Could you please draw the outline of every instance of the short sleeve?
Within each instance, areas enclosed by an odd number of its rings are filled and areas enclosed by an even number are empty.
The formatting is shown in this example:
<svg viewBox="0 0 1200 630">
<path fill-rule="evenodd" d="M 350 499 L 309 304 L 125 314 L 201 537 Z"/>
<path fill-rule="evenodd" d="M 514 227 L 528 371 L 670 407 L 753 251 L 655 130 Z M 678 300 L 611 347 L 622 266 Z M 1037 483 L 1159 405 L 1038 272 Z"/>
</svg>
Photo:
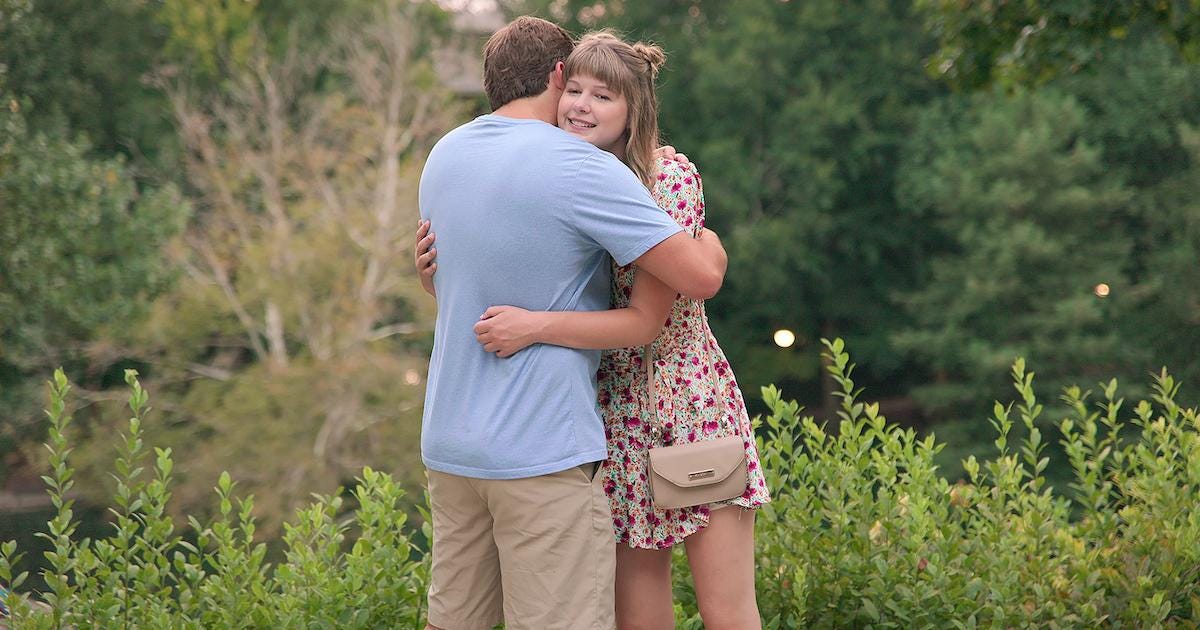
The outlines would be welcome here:
<svg viewBox="0 0 1200 630">
<path fill-rule="evenodd" d="M 698 235 L 705 222 L 705 210 L 701 179 L 698 172 L 693 164 L 681 164 L 675 160 L 660 160 L 659 169 L 653 188 L 653 197 L 659 206 L 667 212 L 676 223 L 693 236 Z"/>
<path fill-rule="evenodd" d="M 581 235 L 610 253 L 619 265 L 627 265 L 664 240 L 681 231 L 680 226 L 654 202 L 650 194 L 629 168 L 609 153 L 597 153 L 584 160 L 573 182 L 574 210 L 568 220 Z"/>
</svg>

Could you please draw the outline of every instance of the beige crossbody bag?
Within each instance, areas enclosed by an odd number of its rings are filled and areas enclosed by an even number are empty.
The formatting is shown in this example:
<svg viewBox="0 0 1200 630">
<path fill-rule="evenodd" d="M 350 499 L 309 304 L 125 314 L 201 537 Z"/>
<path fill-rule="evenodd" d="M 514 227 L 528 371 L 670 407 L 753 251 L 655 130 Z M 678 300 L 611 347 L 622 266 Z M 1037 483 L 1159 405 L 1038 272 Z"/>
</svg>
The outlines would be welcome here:
<svg viewBox="0 0 1200 630">
<path fill-rule="evenodd" d="M 736 435 L 684 444 L 649 449 L 650 484 L 653 503 L 656 509 L 682 508 L 732 499 L 742 495 L 748 486 L 747 462 L 742 437 Z M 652 346 L 646 345 L 643 358 L 646 369 L 651 411 L 658 427 L 657 401 Z M 717 386 L 716 371 L 710 367 L 717 404 L 722 407 L 721 417 L 725 416 L 723 399 Z"/>
</svg>

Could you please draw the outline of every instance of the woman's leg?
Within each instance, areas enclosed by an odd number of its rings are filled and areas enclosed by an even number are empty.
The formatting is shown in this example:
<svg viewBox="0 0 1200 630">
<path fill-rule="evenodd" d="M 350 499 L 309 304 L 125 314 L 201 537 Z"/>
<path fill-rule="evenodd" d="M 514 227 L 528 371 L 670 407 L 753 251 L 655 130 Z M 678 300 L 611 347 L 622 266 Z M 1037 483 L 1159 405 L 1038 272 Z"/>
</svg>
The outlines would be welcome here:
<svg viewBox="0 0 1200 630">
<path fill-rule="evenodd" d="M 617 542 L 615 590 L 617 630 L 658 630 L 674 628 L 673 602 L 671 579 L 671 550 L 635 549 Z"/>
<path fill-rule="evenodd" d="M 685 538 L 687 556 L 693 575 L 698 605 L 706 630 L 759 630 L 761 626 L 756 600 L 754 580 L 754 543 L 753 539 L 754 511 L 731 506 L 712 511 L 707 527 Z"/>
</svg>

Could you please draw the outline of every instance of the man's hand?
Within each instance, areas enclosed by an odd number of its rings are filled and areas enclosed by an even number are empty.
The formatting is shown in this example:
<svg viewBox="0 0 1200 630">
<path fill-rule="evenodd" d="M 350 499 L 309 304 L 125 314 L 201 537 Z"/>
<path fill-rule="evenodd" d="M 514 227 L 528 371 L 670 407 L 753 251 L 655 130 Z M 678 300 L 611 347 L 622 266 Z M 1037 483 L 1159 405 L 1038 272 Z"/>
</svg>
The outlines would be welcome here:
<svg viewBox="0 0 1200 630">
<path fill-rule="evenodd" d="M 684 165 L 690 164 L 690 161 L 685 154 L 677 152 L 673 146 L 669 145 L 665 145 L 654 150 L 654 157 L 657 159 L 672 159 Z"/>
<path fill-rule="evenodd" d="M 541 325 L 539 317 L 540 313 L 531 312 L 521 308 L 512 306 L 492 306 L 487 309 L 473 328 L 479 342 L 487 352 L 494 353 L 500 358 L 506 358 L 533 344 L 538 342 L 538 335 Z"/>
<path fill-rule="evenodd" d="M 435 261 L 436 257 L 436 249 L 432 247 L 436 237 L 431 231 L 431 223 L 427 220 L 421 220 L 416 234 L 416 244 L 414 250 L 414 265 L 419 275 L 420 281 L 423 289 L 432 296 L 436 297 L 435 289 L 433 283 L 433 276 L 436 271 L 437 265 Z"/>
</svg>

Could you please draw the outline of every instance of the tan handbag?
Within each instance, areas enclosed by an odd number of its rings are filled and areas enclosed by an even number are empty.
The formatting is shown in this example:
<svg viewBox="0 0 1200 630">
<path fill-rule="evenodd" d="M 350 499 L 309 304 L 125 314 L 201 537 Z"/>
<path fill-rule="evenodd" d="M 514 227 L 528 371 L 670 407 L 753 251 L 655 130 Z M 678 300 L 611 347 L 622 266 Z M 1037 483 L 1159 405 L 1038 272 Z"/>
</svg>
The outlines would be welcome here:
<svg viewBox="0 0 1200 630">
<path fill-rule="evenodd" d="M 649 449 L 650 488 L 654 507 L 658 509 L 682 508 L 733 499 L 742 495 L 748 486 L 748 474 L 744 443 L 739 434 L 725 437 L 684 444 Z M 645 349 L 643 359 L 646 369 L 651 411 L 657 425 L 657 403 L 652 349 L 648 344 Z M 716 382 L 716 371 L 710 368 L 719 405 L 724 406 Z"/>
</svg>

